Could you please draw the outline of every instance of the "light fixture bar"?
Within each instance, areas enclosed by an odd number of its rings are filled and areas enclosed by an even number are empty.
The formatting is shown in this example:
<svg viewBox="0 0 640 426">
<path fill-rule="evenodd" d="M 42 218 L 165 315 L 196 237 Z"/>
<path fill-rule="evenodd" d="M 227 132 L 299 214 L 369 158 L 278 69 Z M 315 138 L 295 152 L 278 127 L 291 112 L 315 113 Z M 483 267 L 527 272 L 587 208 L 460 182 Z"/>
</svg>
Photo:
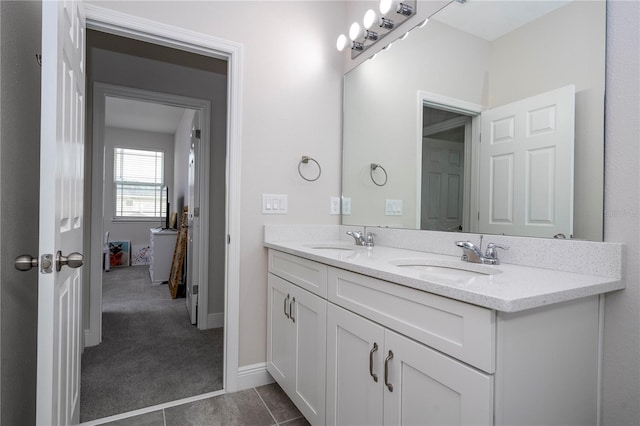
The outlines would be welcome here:
<svg viewBox="0 0 640 426">
<path fill-rule="evenodd" d="M 364 14 L 364 18 L 362 22 L 354 22 L 348 32 L 348 39 L 350 39 L 351 54 L 351 58 L 354 59 L 386 36 L 400 26 L 411 17 L 416 14 L 417 4 L 417 0 L 381 0 L 379 11 L 370 9 Z M 343 44 L 347 44 L 347 37 L 341 36 L 337 42 L 336 46 L 339 51 Z M 376 25 L 380 30 L 373 30 Z"/>
</svg>

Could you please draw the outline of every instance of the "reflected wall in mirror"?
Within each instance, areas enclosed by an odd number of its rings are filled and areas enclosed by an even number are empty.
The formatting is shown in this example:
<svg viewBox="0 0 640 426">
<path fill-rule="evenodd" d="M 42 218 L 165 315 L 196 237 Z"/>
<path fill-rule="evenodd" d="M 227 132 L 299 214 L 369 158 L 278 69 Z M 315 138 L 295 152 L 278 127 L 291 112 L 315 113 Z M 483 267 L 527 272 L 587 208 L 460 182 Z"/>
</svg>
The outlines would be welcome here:
<svg viewBox="0 0 640 426">
<path fill-rule="evenodd" d="M 602 240 L 603 204 L 605 1 L 469 1 L 463 4 L 454 2 L 433 16 L 424 28 L 416 28 L 405 38 L 345 75 L 343 171 L 343 224 L 446 230 L 548 237 L 563 236 L 597 241 Z M 377 176 L 370 164 L 381 165 L 388 176 Z M 385 186 L 376 185 L 372 180 L 387 177 Z M 556 105 L 556 96 L 566 96 Z"/>
</svg>

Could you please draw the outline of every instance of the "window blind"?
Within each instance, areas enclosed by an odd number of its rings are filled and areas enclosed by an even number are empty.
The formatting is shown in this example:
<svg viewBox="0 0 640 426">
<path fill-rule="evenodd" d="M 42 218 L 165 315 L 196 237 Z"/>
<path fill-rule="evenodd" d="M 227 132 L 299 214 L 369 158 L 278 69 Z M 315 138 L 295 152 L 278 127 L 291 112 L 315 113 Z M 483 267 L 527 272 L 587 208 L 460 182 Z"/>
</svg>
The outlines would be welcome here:
<svg viewBox="0 0 640 426">
<path fill-rule="evenodd" d="M 146 217 L 159 218 L 161 214 L 161 191 L 164 184 L 164 152 L 160 151 L 142 150 L 116 147 L 114 153 L 115 217 Z"/>
</svg>

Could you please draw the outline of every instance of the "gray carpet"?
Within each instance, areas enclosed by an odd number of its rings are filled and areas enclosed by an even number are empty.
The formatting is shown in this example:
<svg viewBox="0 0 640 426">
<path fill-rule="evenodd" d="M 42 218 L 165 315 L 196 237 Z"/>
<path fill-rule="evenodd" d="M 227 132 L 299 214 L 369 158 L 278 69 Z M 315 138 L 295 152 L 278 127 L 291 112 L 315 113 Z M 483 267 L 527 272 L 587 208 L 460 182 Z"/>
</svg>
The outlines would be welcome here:
<svg viewBox="0 0 640 426">
<path fill-rule="evenodd" d="M 103 273 L 103 342 L 98 346 L 86 348 L 82 357 L 80 413 L 80 421 L 87 421 L 204 393 L 222 389 L 223 345 L 223 328 L 202 331 L 190 324 L 184 298 L 171 299 L 167 285 L 151 285 L 147 266 L 112 268 L 109 273 Z"/>
</svg>

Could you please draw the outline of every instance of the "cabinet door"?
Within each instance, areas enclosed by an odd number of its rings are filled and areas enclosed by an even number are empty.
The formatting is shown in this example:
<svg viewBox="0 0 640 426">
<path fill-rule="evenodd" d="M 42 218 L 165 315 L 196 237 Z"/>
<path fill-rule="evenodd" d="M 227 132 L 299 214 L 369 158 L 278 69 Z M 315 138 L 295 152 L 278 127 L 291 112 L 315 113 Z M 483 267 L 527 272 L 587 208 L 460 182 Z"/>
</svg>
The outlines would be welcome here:
<svg viewBox="0 0 640 426">
<path fill-rule="evenodd" d="M 331 425 L 381 425 L 383 417 L 383 349 L 384 329 L 375 323 L 332 304 L 328 304 L 327 333 L 327 397 L 326 424 Z"/>
<path fill-rule="evenodd" d="M 293 344 L 294 332 L 293 323 L 289 318 L 290 284 L 282 279 L 271 274 L 268 274 L 268 313 L 267 336 L 267 370 L 287 393 L 291 385 L 293 370 Z"/>
<path fill-rule="evenodd" d="M 444 425 L 493 424 L 493 378 L 479 371 L 434 350 L 395 333 L 385 330 L 385 348 L 383 356 L 390 359 L 386 363 L 388 370 L 388 381 L 392 388 L 385 386 L 384 405 L 384 424 L 389 425 Z"/>
<path fill-rule="evenodd" d="M 314 425 L 324 425 L 325 421 L 326 345 L 326 325 L 327 301 L 291 284 L 291 322 L 294 326 L 294 347 L 293 351 L 294 361 L 294 383 L 289 396 L 308 421 Z"/>
</svg>

